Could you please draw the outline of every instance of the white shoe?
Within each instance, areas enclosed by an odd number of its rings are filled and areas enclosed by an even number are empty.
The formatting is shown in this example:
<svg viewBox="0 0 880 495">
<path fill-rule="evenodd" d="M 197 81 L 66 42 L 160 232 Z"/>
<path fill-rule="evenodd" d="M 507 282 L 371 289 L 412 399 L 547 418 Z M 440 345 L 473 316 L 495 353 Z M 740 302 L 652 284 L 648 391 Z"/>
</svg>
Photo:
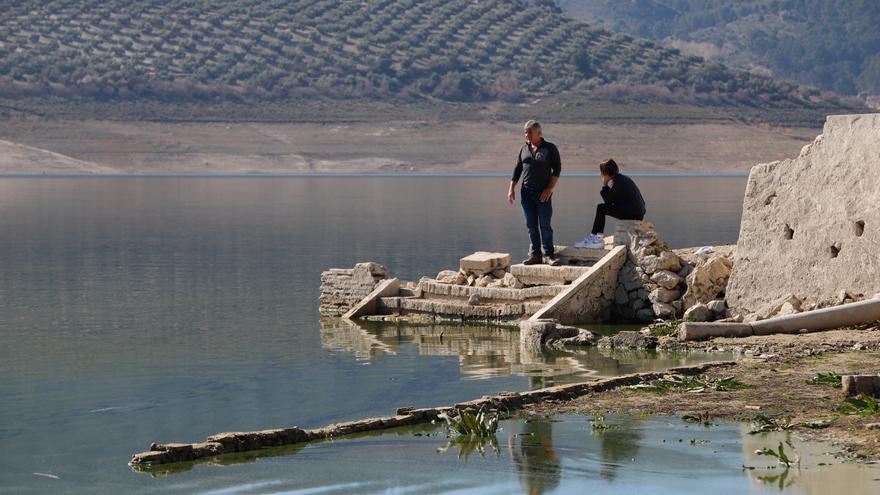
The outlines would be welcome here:
<svg viewBox="0 0 880 495">
<path fill-rule="evenodd" d="M 600 249 L 604 249 L 604 236 L 600 234 L 590 234 L 582 241 L 575 243 L 575 247 L 580 248 Z"/>
</svg>

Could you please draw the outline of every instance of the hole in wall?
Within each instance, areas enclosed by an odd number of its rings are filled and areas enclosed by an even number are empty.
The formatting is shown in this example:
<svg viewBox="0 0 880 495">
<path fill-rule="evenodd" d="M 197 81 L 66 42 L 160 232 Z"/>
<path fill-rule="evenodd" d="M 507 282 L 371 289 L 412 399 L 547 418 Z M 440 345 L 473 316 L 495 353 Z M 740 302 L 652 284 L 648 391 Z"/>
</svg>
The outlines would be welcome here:
<svg viewBox="0 0 880 495">
<path fill-rule="evenodd" d="M 841 247 L 840 243 L 836 243 L 830 247 L 830 250 L 831 258 L 836 258 L 838 255 L 840 251 Z"/>
<path fill-rule="evenodd" d="M 856 237 L 858 237 L 862 236 L 864 232 L 865 222 L 861 220 L 860 221 L 856 221 L 854 225 L 854 233 Z"/>
<path fill-rule="evenodd" d="M 787 224 L 785 224 L 784 233 L 784 237 L 787 241 L 792 239 L 794 234 L 794 230 Z"/>
</svg>

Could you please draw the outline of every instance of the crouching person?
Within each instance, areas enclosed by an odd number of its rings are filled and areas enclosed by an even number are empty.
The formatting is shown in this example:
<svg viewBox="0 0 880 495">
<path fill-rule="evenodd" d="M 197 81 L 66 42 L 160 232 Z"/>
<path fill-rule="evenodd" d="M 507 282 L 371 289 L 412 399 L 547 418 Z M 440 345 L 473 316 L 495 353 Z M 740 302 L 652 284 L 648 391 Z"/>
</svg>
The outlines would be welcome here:
<svg viewBox="0 0 880 495">
<path fill-rule="evenodd" d="M 617 164 L 612 158 L 600 163 L 599 168 L 603 182 L 603 186 L 600 193 L 603 199 L 603 203 L 598 204 L 591 233 L 582 241 L 575 244 L 576 247 L 597 248 L 604 248 L 604 239 L 605 217 L 609 216 L 622 220 L 643 220 L 646 212 L 645 203 L 639 189 L 631 178 L 621 173 Z"/>
</svg>

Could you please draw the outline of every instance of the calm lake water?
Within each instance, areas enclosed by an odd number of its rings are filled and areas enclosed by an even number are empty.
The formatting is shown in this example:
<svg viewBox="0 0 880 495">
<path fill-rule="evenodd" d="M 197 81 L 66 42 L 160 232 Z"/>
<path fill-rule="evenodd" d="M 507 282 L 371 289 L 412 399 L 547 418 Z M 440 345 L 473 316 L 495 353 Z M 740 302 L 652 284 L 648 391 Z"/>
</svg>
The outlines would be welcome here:
<svg viewBox="0 0 880 495">
<path fill-rule="evenodd" d="M 615 354 L 589 350 L 531 354 L 520 352 L 515 331 L 490 327 L 449 327 L 440 343 L 437 328 L 384 325 L 341 326 L 338 321 L 321 322 L 316 309 L 321 270 L 372 260 L 386 265 L 393 275 L 411 280 L 457 266 L 459 258 L 476 250 L 510 251 L 516 259 L 526 254 L 527 240 L 519 206 L 506 204 L 506 177 L 196 178 L 0 178 L 0 493 L 319 493 L 294 489 L 317 471 L 334 473 L 332 445 L 324 445 L 328 462 L 298 464 L 299 456 L 220 469 L 202 466 L 172 477 L 153 477 L 131 471 L 126 463 L 132 453 L 146 450 L 151 442 L 198 441 L 213 433 L 290 426 L 315 427 L 339 420 L 391 414 L 398 405 L 443 405 L 505 390 L 518 390 L 715 358 L 702 355 Z M 661 236 L 676 247 L 736 242 L 746 177 L 645 177 L 637 179 Z M 574 243 L 585 235 L 598 199 L 598 177 L 564 177 L 554 197 L 556 244 Z M 352 468 L 371 472 L 387 453 L 374 451 Z M 334 491 L 362 492 L 355 486 Z M 403 459 L 396 468 L 410 471 Z"/>
</svg>

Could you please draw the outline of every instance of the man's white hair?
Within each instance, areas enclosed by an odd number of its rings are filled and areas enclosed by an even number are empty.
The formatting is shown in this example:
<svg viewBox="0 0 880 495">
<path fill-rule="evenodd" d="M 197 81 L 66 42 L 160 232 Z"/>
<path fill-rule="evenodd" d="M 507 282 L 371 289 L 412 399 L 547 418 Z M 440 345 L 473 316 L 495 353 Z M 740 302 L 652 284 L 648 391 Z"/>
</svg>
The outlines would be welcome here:
<svg viewBox="0 0 880 495">
<path fill-rule="evenodd" d="M 535 120 L 528 120 L 524 125 L 523 130 L 526 131 L 530 129 L 536 129 L 539 135 L 543 134 L 542 133 L 542 128 L 540 123 Z"/>
</svg>

